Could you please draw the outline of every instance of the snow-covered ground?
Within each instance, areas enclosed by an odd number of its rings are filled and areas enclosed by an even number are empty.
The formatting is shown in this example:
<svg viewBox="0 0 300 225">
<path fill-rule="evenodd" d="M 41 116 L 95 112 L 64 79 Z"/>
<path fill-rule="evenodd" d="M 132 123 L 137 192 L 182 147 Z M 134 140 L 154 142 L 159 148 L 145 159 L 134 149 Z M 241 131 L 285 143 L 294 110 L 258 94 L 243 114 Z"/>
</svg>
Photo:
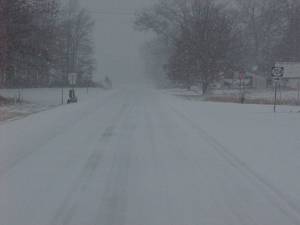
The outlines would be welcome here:
<svg viewBox="0 0 300 225">
<path fill-rule="evenodd" d="M 132 88 L 127 88 L 98 94 L 76 104 L 59 107 L 0 125 L 0 224 L 29 225 L 35 224 L 64 225 L 91 224 L 112 225 L 242 225 L 281 225 L 300 224 L 300 184 L 298 172 L 300 168 L 300 114 L 297 107 L 282 106 L 277 114 L 272 113 L 272 107 L 268 106 L 229 104 L 184 100 L 161 91 Z"/>
<path fill-rule="evenodd" d="M 274 100 L 274 90 L 272 89 L 247 89 L 245 93 L 245 97 L 252 100 L 259 99 L 270 101 Z M 296 103 L 298 99 L 298 91 L 296 90 L 286 90 L 282 89 L 281 91 L 279 88 L 278 93 L 278 100 L 283 102 L 292 102 Z M 211 94 L 215 96 L 234 96 L 239 97 L 240 95 L 240 90 L 214 90 Z"/>
<path fill-rule="evenodd" d="M 217 89 L 211 90 L 207 93 L 205 97 L 203 96 L 201 91 L 198 87 L 191 90 L 188 90 L 180 88 L 174 88 L 172 89 L 168 89 L 163 92 L 171 93 L 176 96 L 181 96 L 190 99 L 207 100 L 225 102 L 234 102 L 239 101 L 242 92 L 238 89 Z M 246 89 L 245 92 L 246 103 L 267 104 L 272 104 L 274 100 L 274 89 Z M 278 89 L 278 103 L 286 105 L 300 105 L 300 93 L 296 90 L 292 90 Z"/>
<path fill-rule="evenodd" d="M 4 120 L 20 118 L 30 114 L 46 110 L 51 108 L 57 106 L 61 105 L 62 94 L 62 90 L 59 88 L 37 88 L 33 89 L 25 89 L 21 90 L 21 99 L 23 100 L 23 104 L 12 104 L 0 106 L 0 121 L 4 121 Z M 98 88 L 89 88 L 88 90 L 85 88 L 76 88 L 76 94 L 80 101 L 84 101 L 89 98 L 105 91 Z M 19 93 L 19 89 L 0 89 L 0 96 L 2 96 L 11 99 L 17 99 Z M 69 89 L 65 88 L 63 93 L 64 99 L 64 103 L 66 103 L 68 96 L 68 90 Z"/>
</svg>

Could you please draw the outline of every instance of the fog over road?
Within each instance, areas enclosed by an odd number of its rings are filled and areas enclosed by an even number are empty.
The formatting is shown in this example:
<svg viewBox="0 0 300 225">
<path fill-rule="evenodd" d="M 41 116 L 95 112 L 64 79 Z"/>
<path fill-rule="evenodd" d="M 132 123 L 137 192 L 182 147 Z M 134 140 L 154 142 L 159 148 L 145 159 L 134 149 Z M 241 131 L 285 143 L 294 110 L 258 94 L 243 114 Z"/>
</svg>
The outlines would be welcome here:
<svg viewBox="0 0 300 225">
<path fill-rule="evenodd" d="M 196 103 L 210 110 L 212 114 L 199 113 L 199 120 L 192 122 L 186 102 L 150 89 L 127 88 L 108 92 L 81 103 L 61 107 L 0 125 L 1 148 L 0 157 L 0 224 L 27 225 L 39 224 L 48 225 L 168 225 L 205 225 L 209 224 L 218 225 L 265 224 L 280 225 L 299 224 L 299 212 L 295 204 L 267 177 L 242 160 L 215 137 L 213 133 L 205 128 L 209 124 L 220 119 L 213 109 L 219 104 Z M 219 130 L 224 125 L 219 124 Z"/>
<path fill-rule="evenodd" d="M 133 83 L 144 83 L 144 64 L 140 54 L 140 47 L 148 40 L 152 39 L 152 35 L 134 31 L 133 26 L 136 12 L 145 7 L 154 4 L 157 0 L 79 0 L 80 4 L 90 12 L 95 22 L 94 38 L 95 46 L 95 52 L 98 66 L 97 67 L 98 71 L 94 76 L 96 80 L 105 76 L 110 76 L 115 84 Z"/>
</svg>

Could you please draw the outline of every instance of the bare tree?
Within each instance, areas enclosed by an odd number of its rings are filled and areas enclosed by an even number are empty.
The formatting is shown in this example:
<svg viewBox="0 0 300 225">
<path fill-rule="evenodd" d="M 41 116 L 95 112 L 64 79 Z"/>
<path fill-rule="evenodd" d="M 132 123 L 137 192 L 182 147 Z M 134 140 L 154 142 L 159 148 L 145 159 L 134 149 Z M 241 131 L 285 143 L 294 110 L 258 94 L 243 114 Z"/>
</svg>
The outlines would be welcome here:
<svg viewBox="0 0 300 225">
<path fill-rule="evenodd" d="M 143 45 L 140 49 L 141 55 L 143 59 L 144 63 L 145 73 L 153 82 L 153 83 L 159 87 L 165 86 L 168 81 L 168 80 L 165 73 L 167 68 L 168 58 L 169 53 L 164 41 L 159 38 L 155 38 L 143 44 Z"/>
<path fill-rule="evenodd" d="M 138 13 L 135 26 L 138 31 L 153 31 L 164 44 L 168 50 L 167 58 L 168 62 L 167 72 L 170 79 L 189 87 L 197 82 L 201 82 L 203 91 L 206 92 L 208 87 L 221 73 L 230 74 L 239 71 L 250 71 L 269 76 L 270 67 L 278 60 L 299 61 L 300 57 L 300 38 L 299 34 L 300 26 L 299 20 L 300 4 L 299 0 L 232 0 L 231 4 L 225 5 L 219 1 L 197 0 L 160 0 L 157 4 Z"/>
<path fill-rule="evenodd" d="M 66 74 L 70 72 L 76 72 L 82 76 L 86 76 L 91 77 L 95 67 L 93 55 L 93 46 L 91 34 L 93 29 L 93 22 L 89 14 L 78 5 L 76 0 L 71 0 L 67 12 L 61 7 L 58 0 L 16 0 L 12 1 L 8 0 L 0 0 L 0 45 L 1 49 L 0 58 L 0 84 L 11 86 L 47 86 L 51 83 L 67 82 L 67 78 Z"/>
<path fill-rule="evenodd" d="M 276 58 L 277 60 L 286 61 L 290 61 L 299 62 L 300 60 L 300 1 L 298 0 L 291 0 L 293 1 L 288 1 L 288 7 L 286 15 L 286 28 L 283 37 L 276 50 Z"/>
<path fill-rule="evenodd" d="M 270 67 L 274 60 L 274 50 L 283 37 L 286 30 L 288 0 L 236 0 L 238 8 L 240 25 L 243 29 L 243 37 L 242 37 L 244 44 L 244 54 L 247 62 L 246 69 L 251 70 L 252 68 L 256 68 L 263 73 L 269 71 Z"/>
<path fill-rule="evenodd" d="M 5 80 L 5 74 L 7 63 L 7 44 L 8 40 L 7 33 L 7 24 L 6 19 L 7 21 L 6 10 L 6 1 L 2 0 L 0 0 L 0 50 L 1 48 L 0 55 L 0 87 L 4 84 Z"/>
<path fill-rule="evenodd" d="M 152 30 L 159 36 L 163 37 L 170 49 L 168 68 L 168 73 L 170 78 L 175 81 L 184 84 L 189 87 L 198 82 L 202 84 L 203 93 L 206 93 L 208 87 L 218 76 L 220 72 L 224 71 L 226 67 L 230 67 L 229 52 L 234 50 L 237 42 L 234 28 L 235 24 L 231 19 L 225 7 L 222 5 L 213 1 L 201 0 L 163 0 L 147 12 L 147 11 L 142 12 L 137 18 L 136 23 L 137 28 L 141 30 Z"/>
<path fill-rule="evenodd" d="M 70 0 L 68 5 L 65 9 L 62 18 L 61 33 L 62 35 L 61 37 L 62 45 L 66 46 L 63 49 L 62 55 L 64 59 L 62 65 L 65 76 L 64 81 L 68 80 L 66 76 L 70 73 L 74 73 L 78 74 L 78 78 L 79 83 L 86 80 L 91 79 L 93 73 L 95 69 L 95 61 L 93 57 L 93 48 L 92 33 L 94 25 L 94 22 L 86 10 L 80 8 L 78 1 L 74 0 Z M 67 17 L 63 17 L 66 13 Z"/>
</svg>

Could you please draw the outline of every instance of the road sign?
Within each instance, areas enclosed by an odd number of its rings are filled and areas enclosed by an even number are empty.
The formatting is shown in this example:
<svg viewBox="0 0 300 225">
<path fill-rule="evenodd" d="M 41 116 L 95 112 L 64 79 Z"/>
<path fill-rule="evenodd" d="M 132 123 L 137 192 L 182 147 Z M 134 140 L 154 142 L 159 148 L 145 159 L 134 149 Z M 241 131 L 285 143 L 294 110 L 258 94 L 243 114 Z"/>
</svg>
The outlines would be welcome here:
<svg viewBox="0 0 300 225">
<path fill-rule="evenodd" d="M 245 76 L 243 72 L 241 72 L 240 75 L 240 80 L 244 80 Z"/>
<path fill-rule="evenodd" d="M 278 84 L 281 78 L 283 78 L 284 74 L 284 67 L 278 66 L 276 66 L 272 68 L 272 77 L 275 83 L 275 87 L 274 92 L 275 90 L 274 103 L 274 112 L 276 112 L 277 102 L 277 94 Z"/>
<path fill-rule="evenodd" d="M 272 70 L 272 76 L 274 79 L 278 79 L 283 77 L 284 75 L 284 67 L 273 67 Z"/>
<path fill-rule="evenodd" d="M 76 85 L 77 81 L 77 74 L 75 73 L 70 73 L 68 76 L 69 84 L 72 85 Z"/>
</svg>

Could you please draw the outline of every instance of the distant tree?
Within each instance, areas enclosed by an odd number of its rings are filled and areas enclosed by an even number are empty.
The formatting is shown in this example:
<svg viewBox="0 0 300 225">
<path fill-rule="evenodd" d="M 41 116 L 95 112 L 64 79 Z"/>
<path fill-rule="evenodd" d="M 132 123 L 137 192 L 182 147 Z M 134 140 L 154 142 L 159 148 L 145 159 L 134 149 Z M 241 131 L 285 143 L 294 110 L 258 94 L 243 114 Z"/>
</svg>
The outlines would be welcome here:
<svg viewBox="0 0 300 225">
<path fill-rule="evenodd" d="M 67 80 L 66 76 L 70 73 L 74 73 L 78 74 L 78 82 L 87 82 L 87 80 L 91 79 L 93 73 L 95 69 L 95 62 L 93 53 L 93 48 L 92 33 L 94 26 L 94 22 L 89 14 L 86 10 L 80 8 L 78 1 L 74 0 L 70 0 L 68 5 L 65 8 L 61 17 L 62 18 L 61 25 L 61 31 L 60 35 L 61 44 L 65 47 L 61 53 L 61 57 L 65 60 L 62 60 L 63 64 L 61 65 L 65 77 L 63 80 Z"/>
<path fill-rule="evenodd" d="M 274 51 L 276 47 L 281 41 L 286 31 L 286 19 L 288 4 L 288 0 L 236 0 L 239 14 L 238 18 L 240 26 L 242 27 L 242 40 L 244 44 L 244 57 L 246 62 L 245 69 L 252 70 L 253 67 L 258 69 L 261 73 L 269 73 L 270 67 L 273 63 L 275 59 Z"/>
<path fill-rule="evenodd" d="M 138 15 L 135 25 L 138 30 L 151 30 L 164 39 L 166 44 L 170 48 L 170 53 L 168 61 L 168 74 L 171 79 L 177 82 L 184 84 L 189 87 L 198 82 L 201 82 L 203 93 L 206 93 L 209 85 L 216 80 L 220 72 L 224 72 L 228 67 L 233 66 L 231 61 L 232 57 L 229 53 L 237 47 L 237 36 L 235 32 L 235 25 L 224 6 L 213 1 L 201 0 L 191 0 L 187 1 L 175 0 L 163 0 L 148 11 L 145 11 Z"/>
<path fill-rule="evenodd" d="M 0 87 L 4 84 L 5 80 L 5 74 L 7 63 L 7 44 L 8 40 L 7 33 L 7 24 L 6 19 L 7 21 L 6 12 L 6 1 L 2 0 L 0 0 L 0 50 L 1 48 L 0 55 Z"/>
<path fill-rule="evenodd" d="M 57 0 L 36 0 L 32 2 L 32 15 L 33 19 L 32 22 L 31 39 L 31 45 L 28 51 L 27 64 L 28 64 L 27 75 L 27 82 L 32 86 L 45 86 L 49 84 L 50 76 L 50 72 L 55 65 L 56 62 L 54 56 L 55 49 L 56 45 L 57 25 L 57 21 L 59 9 L 59 5 Z"/>
<path fill-rule="evenodd" d="M 0 42 L 4 45 L 2 48 L 7 50 L 2 51 L 2 58 L 5 59 L 5 68 L 2 72 L 2 74 L 6 74 L 6 84 L 11 86 L 22 85 L 32 85 L 31 82 L 37 84 L 45 77 L 38 75 L 41 74 L 46 75 L 50 65 L 50 51 L 53 45 L 53 38 L 55 23 L 55 15 L 58 10 L 58 6 L 56 0 L 31 0 L 33 1 L 19 0 L 12 1 L 6 0 L 1 0 L 3 14 L 1 14 L 1 33 L 5 41 Z"/>
<path fill-rule="evenodd" d="M 17 0 L 13 1 L 3 0 L 5 1 L 4 5 L 5 9 L 4 16 L 4 21 L 6 29 L 7 42 L 6 43 L 6 50 L 7 48 L 5 59 L 6 57 L 6 78 L 7 82 L 11 85 L 15 85 L 21 82 L 22 78 L 21 73 L 26 65 L 25 61 L 21 59 L 26 59 L 27 51 L 29 49 L 32 20 L 32 16 L 30 11 L 30 7 L 25 0 Z"/>
<path fill-rule="evenodd" d="M 276 50 L 276 59 L 281 61 L 285 61 L 300 62 L 300 1 L 296 0 L 292 0 L 294 1 L 289 1 L 286 16 L 286 28 L 283 37 Z"/>
<path fill-rule="evenodd" d="M 167 68 L 168 58 L 169 53 L 164 41 L 159 38 L 155 38 L 155 39 L 148 41 L 142 45 L 140 49 L 141 57 L 143 58 L 144 64 L 145 73 L 152 82 L 159 87 L 165 86 L 168 80 L 167 81 L 166 73 L 165 73 Z"/>
<path fill-rule="evenodd" d="M 1 49 L 0 58 L 0 83 L 10 86 L 47 86 L 51 83 L 60 84 L 66 84 L 67 80 L 67 74 L 71 72 L 76 72 L 81 77 L 85 76 L 91 78 L 94 71 L 95 65 L 93 54 L 93 46 L 91 34 L 93 29 L 93 22 L 89 14 L 81 8 L 76 0 L 71 0 L 67 7 L 63 8 L 60 4 L 59 0 L 0 0 L 0 45 Z"/>
<path fill-rule="evenodd" d="M 232 0 L 230 4 L 223 5 L 221 1 L 211 0 L 161 0 L 153 6 L 138 13 L 135 23 L 135 28 L 140 31 L 152 31 L 157 35 L 157 39 L 163 43 L 168 52 L 165 56 L 167 62 L 166 71 L 170 79 L 187 87 L 201 82 L 203 91 L 206 92 L 208 86 L 222 74 L 233 74 L 240 71 L 247 71 L 269 76 L 270 68 L 277 60 L 292 61 L 300 61 L 300 21 L 300 0 Z"/>
</svg>

